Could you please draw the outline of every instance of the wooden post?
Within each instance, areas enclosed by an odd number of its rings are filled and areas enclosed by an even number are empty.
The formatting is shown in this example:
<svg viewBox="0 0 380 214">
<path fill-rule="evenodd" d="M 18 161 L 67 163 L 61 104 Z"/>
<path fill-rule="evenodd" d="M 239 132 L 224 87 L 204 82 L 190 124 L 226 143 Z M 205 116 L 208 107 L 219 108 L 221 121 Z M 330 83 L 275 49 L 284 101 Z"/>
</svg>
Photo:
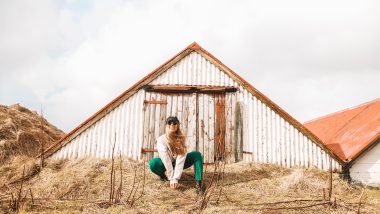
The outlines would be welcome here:
<svg viewBox="0 0 380 214">
<path fill-rule="evenodd" d="M 235 114 L 235 131 L 234 135 L 235 141 L 234 150 L 235 158 L 235 162 L 242 160 L 243 154 L 243 122 L 242 107 L 240 103 L 238 102 L 236 103 Z"/>
</svg>

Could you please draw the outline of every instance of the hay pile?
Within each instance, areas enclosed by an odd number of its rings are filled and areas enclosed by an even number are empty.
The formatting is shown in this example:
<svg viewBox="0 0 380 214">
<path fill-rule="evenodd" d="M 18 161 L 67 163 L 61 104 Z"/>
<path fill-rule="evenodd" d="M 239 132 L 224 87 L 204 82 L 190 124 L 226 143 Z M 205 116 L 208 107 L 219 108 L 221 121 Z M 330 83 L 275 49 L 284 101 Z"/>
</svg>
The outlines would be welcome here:
<svg viewBox="0 0 380 214">
<path fill-rule="evenodd" d="M 30 198 L 31 191 L 35 202 L 27 201 L 21 209 L 27 213 L 153 213 L 197 213 L 200 199 L 195 191 L 194 173 L 191 168 L 186 170 L 183 174 L 180 182 L 182 186 L 179 190 L 171 190 L 167 182 L 161 181 L 147 169 L 145 163 L 128 160 L 125 157 L 122 161 L 122 170 L 120 170 L 120 160 L 116 158 L 114 168 L 116 169 L 115 178 L 116 188 L 120 183 L 120 171 L 123 172 L 122 194 L 121 203 L 112 205 L 108 203 L 110 191 L 111 160 L 104 160 L 90 158 L 68 161 L 58 161 L 48 160 L 44 169 L 35 177 L 23 183 L 25 195 Z M 268 164 L 257 164 L 245 162 L 225 165 L 222 191 L 214 191 L 206 208 L 202 213 L 279 213 L 356 213 L 357 206 L 363 187 L 351 185 L 340 179 L 338 175 L 334 175 L 333 182 L 333 196 L 336 200 L 338 206 L 331 208 L 326 205 L 297 209 L 268 210 L 272 208 L 307 206 L 319 201 L 296 201 L 301 200 L 321 200 L 323 196 L 323 188 L 328 188 L 328 173 L 315 169 L 308 169 L 296 168 L 290 169 Z M 362 198 L 361 213 L 377 213 L 380 209 L 380 190 L 366 188 Z M 206 170 L 206 184 L 210 184 L 213 170 L 210 166 Z M 18 184 L 3 191 L 16 191 L 20 184 Z M 134 197 L 133 205 L 131 205 L 131 190 Z M 287 203 L 276 203 L 285 201 L 295 201 Z M 3 212 L 6 207 L 3 203 Z"/>
<path fill-rule="evenodd" d="M 41 150 L 40 142 L 44 142 L 44 146 L 45 148 L 55 141 L 61 138 L 64 134 L 63 132 L 44 119 L 42 120 L 43 128 L 41 132 L 41 116 L 34 112 L 18 104 L 8 106 L 0 105 L 0 163 L 3 163 L 11 159 L 16 156 L 21 156 L 35 157 Z"/>
</svg>

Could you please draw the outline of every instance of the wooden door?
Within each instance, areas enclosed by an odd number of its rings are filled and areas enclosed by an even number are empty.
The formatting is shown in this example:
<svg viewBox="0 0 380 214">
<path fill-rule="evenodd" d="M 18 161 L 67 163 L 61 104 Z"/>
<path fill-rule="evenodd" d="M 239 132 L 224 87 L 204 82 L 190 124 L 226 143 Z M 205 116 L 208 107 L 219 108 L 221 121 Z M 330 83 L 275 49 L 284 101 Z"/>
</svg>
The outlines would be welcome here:
<svg viewBox="0 0 380 214">
<path fill-rule="evenodd" d="M 197 150 L 201 152 L 204 158 L 204 163 L 213 163 L 214 161 L 225 157 L 225 141 L 226 127 L 225 104 L 225 93 L 212 94 L 192 93 L 163 93 L 147 92 L 144 102 L 144 114 L 143 147 L 142 151 L 145 153 L 148 160 L 157 156 L 156 149 L 156 139 L 160 136 L 165 133 L 165 121 L 168 116 L 177 116 L 180 121 L 180 127 L 182 131 L 186 136 L 188 152 Z"/>
<path fill-rule="evenodd" d="M 168 94 L 149 92 L 147 92 L 145 97 L 143 110 L 144 114 L 143 131 L 143 141 L 142 152 L 149 161 L 152 157 L 157 157 L 156 148 L 156 139 L 165 133 L 165 122 L 167 117 L 172 116 L 179 117 L 181 131 L 186 135 L 188 151 L 195 151 L 197 139 L 196 133 L 196 123 L 197 119 L 196 114 L 196 94 L 176 94 L 172 93 Z"/>
<path fill-rule="evenodd" d="M 167 113 L 166 117 L 175 116 L 179 118 L 181 131 L 185 134 L 188 152 L 197 150 L 196 149 L 197 136 L 196 134 L 197 126 L 196 128 L 197 114 L 197 103 L 196 99 L 197 95 L 196 93 L 180 93 L 176 94 L 166 94 L 168 104 Z"/>
<path fill-rule="evenodd" d="M 225 140 L 226 128 L 225 105 L 225 96 L 224 92 L 219 94 L 199 94 L 198 97 L 197 107 L 198 111 L 197 118 L 198 129 L 197 146 L 197 150 L 203 154 L 205 164 L 206 163 L 212 163 L 216 160 L 225 157 Z"/>
</svg>

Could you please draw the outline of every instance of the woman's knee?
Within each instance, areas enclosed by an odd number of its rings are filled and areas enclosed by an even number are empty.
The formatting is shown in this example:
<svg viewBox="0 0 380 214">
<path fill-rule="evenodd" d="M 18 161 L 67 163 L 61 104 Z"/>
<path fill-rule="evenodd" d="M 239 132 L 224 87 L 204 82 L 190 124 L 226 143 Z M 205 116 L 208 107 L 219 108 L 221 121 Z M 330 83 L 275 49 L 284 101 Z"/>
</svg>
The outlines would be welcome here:
<svg viewBox="0 0 380 214">
<path fill-rule="evenodd" d="M 202 155 L 199 151 L 193 151 L 192 154 L 194 158 L 194 160 L 202 160 L 203 162 Z"/>
<path fill-rule="evenodd" d="M 152 170 L 159 168 L 163 166 L 163 164 L 160 158 L 154 158 L 149 161 L 149 166 L 150 170 L 154 171 Z"/>
</svg>

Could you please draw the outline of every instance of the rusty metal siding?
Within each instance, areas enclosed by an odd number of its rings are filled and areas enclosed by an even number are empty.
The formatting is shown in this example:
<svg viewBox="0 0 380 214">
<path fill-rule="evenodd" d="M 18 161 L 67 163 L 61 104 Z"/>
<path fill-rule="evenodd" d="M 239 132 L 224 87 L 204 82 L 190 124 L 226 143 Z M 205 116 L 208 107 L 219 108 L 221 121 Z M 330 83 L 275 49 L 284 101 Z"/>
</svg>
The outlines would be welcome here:
<svg viewBox="0 0 380 214">
<path fill-rule="evenodd" d="M 187 56 L 149 83 L 154 85 L 165 84 L 200 85 L 217 86 L 233 86 L 239 88 L 238 92 L 226 94 L 226 134 L 225 138 L 226 144 L 226 152 L 232 155 L 234 139 L 233 133 L 235 129 L 235 105 L 238 101 L 243 107 L 243 138 L 244 142 L 243 149 L 243 159 L 256 162 L 278 164 L 288 167 L 298 166 L 315 167 L 326 170 L 329 166 L 328 161 L 329 155 L 302 133 L 264 103 L 233 80 L 216 66 L 196 52 L 193 52 Z M 73 139 L 57 152 L 52 155 L 53 159 L 72 158 L 78 158 L 86 156 L 94 156 L 100 158 L 109 158 L 112 153 L 112 146 L 115 141 L 115 154 L 122 154 L 135 159 L 140 159 L 143 140 L 143 105 L 147 92 L 140 90 L 130 97 L 109 113 Z M 200 94 L 198 100 L 202 108 L 198 110 L 201 117 L 210 117 L 202 124 L 197 124 L 208 131 L 210 136 L 214 136 L 213 130 L 214 122 L 213 114 L 214 106 L 209 95 Z M 182 101 L 175 96 L 167 98 L 169 104 L 166 109 L 168 115 L 178 111 L 178 105 L 182 105 Z M 212 140 L 203 138 L 198 144 L 206 151 L 213 152 L 213 147 L 206 147 Z M 333 167 L 340 170 L 340 164 L 333 159 Z M 211 155 L 207 154 L 205 158 L 210 161 Z M 202 130 L 198 129 L 200 134 Z"/>
</svg>

